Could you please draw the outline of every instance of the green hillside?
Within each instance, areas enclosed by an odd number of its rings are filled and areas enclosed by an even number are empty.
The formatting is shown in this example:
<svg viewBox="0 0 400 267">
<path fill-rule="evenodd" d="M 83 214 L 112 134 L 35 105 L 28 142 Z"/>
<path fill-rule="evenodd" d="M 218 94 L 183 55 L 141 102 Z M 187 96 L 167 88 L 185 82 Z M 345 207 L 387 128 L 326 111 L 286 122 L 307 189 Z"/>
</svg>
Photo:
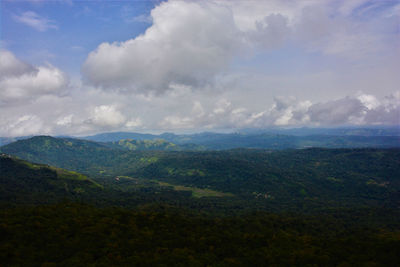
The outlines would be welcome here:
<svg viewBox="0 0 400 267">
<path fill-rule="evenodd" d="M 86 194 L 102 190 L 102 186 L 82 174 L 62 169 L 40 164 L 34 164 L 5 154 L 1 154 L 0 159 L 0 203 L 11 203 L 18 204 L 25 203 L 29 204 L 38 203 L 48 203 L 65 198 L 79 198 L 82 194 Z"/>
<path fill-rule="evenodd" d="M 38 136 L 14 142 L 0 148 L 1 152 L 17 156 L 28 161 L 47 164 L 70 170 L 74 170 L 80 172 L 84 172 L 85 174 L 93 168 L 96 169 L 100 165 L 102 166 L 107 165 L 110 159 L 118 156 L 120 152 L 109 148 L 102 144 L 90 141 L 68 138 L 56 138 L 48 136 Z"/>
<path fill-rule="evenodd" d="M 219 191 L 232 193 L 247 199 L 256 199 L 272 207 L 276 207 L 312 205 L 322 205 L 359 206 L 365 205 L 369 206 L 384 205 L 395 207 L 400 206 L 400 149 L 387 150 L 381 149 L 306 149 L 304 150 L 271 151 L 261 150 L 237 150 L 213 152 L 191 153 L 167 153 L 154 162 L 145 167 L 129 173 L 129 176 L 151 178 L 156 177 L 160 180 L 181 185 L 202 188 L 209 188 Z"/>
</svg>

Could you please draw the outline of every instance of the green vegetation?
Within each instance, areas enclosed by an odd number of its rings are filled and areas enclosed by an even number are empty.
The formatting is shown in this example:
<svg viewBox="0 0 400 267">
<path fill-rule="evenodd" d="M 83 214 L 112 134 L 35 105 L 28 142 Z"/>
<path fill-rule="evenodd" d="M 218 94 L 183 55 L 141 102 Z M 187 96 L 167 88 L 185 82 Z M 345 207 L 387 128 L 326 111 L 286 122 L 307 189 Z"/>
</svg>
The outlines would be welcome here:
<svg viewBox="0 0 400 267">
<path fill-rule="evenodd" d="M 256 201 L 251 206 L 263 207 L 268 210 L 301 210 L 305 211 L 330 207 L 383 206 L 388 207 L 397 207 L 400 202 L 400 149 L 310 149 L 277 151 L 265 150 L 243 149 L 220 151 L 189 152 L 185 151 L 137 151 L 115 150 L 93 142 L 70 139 L 58 139 L 50 137 L 35 137 L 3 146 L 1 150 L 28 160 L 48 164 L 82 173 L 104 183 L 118 176 L 126 176 L 158 181 L 180 186 L 216 191 L 234 195 L 244 201 Z M 117 190 L 118 184 L 113 185 Z"/>
<path fill-rule="evenodd" d="M 138 210 L 111 208 L 101 209 L 86 205 L 69 203 L 62 203 L 57 205 L 0 210 L 0 262 L 6 266 L 398 266 L 400 262 L 400 231 L 386 228 L 375 228 L 353 225 L 349 222 L 333 216 L 322 217 L 277 215 L 265 213 L 254 213 L 246 216 L 220 217 L 201 216 L 166 206 L 144 207 Z"/>
<path fill-rule="evenodd" d="M 397 207 L 400 202 L 399 194 L 400 186 L 400 150 L 354 149 L 308 149 L 306 150 L 292 150 L 276 152 L 261 150 L 237 150 L 214 152 L 190 153 L 173 153 L 163 154 L 158 161 L 129 173 L 130 176 L 152 179 L 156 178 L 161 181 L 184 186 L 210 189 L 233 194 L 244 199 L 257 199 L 266 207 L 273 209 L 301 209 L 308 210 L 313 206 L 340 206 L 344 207 L 357 206 L 382 206 Z"/>
<path fill-rule="evenodd" d="M 202 189 L 194 187 L 189 187 L 178 185 L 173 185 L 165 182 L 161 182 L 155 181 L 156 182 L 161 186 L 170 187 L 177 191 L 188 191 L 192 192 L 192 196 L 197 198 L 206 197 L 228 197 L 233 196 L 233 194 L 220 192 L 208 189 Z"/>
<path fill-rule="evenodd" d="M 23 140 L 1 147 L 2 151 L 13 155 L 1 154 L 0 162 L 0 263 L 6 266 L 315 266 L 400 266 L 400 149 L 324 149 L 318 148 L 280 151 L 247 149 L 219 151 L 181 151 L 151 150 L 155 142 L 141 142 L 147 146 L 146 150 L 113 148 L 108 145 L 73 139 L 61 139 L 41 136 Z M 123 145 L 131 146 L 131 141 L 122 141 Z M 39 164 L 19 159 L 15 156 L 35 162 Z"/>
<path fill-rule="evenodd" d="M 103 187 L 94 181 L 81 174 L 45 165 L 35 164 L 6 155 L 2 154 L 0 157 L 0 204 L 4 205 L 9 204 L 24 204 L 47 203 L 52 203 L 66 198 L 79 199 L 84 194 L 92 194 L 102 190 Z"/>
</svg>

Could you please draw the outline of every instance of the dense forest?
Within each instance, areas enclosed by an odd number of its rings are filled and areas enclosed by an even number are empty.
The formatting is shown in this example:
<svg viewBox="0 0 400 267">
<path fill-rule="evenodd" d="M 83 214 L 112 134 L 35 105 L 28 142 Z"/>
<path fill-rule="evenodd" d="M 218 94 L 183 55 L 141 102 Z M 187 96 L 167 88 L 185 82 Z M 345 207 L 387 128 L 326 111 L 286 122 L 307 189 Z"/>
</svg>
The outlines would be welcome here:
<svg viewBox="0 0 400 267">
<path fill-rule="evenodd" d="M 247 148 L 213 151 L 178 145 L 156 139 L 147 141 L 125 140 L 110 142 L 97 142 L 85 140 L 40 136 L 22 140 L 0 147 L 0 214 L 0 260 L 4 266 L 241 266 L 399 266 L 400 259 L 400 148 L 367 148 L 337 149 L 315 148 L 281 150 L 251 149 Z"/>
<path fill-rule="evenodd" d="M 70 203 L 61 203 L 56 205 L 8 210 L 1 210 L 0 223 L 0 261 L 6 266 L 398 266 L 400 258 L 399 253 L 400 247 L 399 230 L 354 226 L 334 217 L 304 217 L 277 215 L 265 213 L 255 213 L 239 217 L 213 217 L 195 215 L 171 208 L 162 206 L 137 210 L 114 208 L 105 208 L 101 209 L 86 205 Z"/>
</svg>

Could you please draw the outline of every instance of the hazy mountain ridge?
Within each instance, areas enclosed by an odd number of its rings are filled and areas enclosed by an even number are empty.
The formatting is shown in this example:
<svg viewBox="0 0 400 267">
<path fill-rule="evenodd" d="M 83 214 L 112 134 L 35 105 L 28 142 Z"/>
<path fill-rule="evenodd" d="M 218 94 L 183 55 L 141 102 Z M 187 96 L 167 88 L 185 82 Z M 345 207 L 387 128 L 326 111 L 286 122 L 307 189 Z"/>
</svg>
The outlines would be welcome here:
<svg viewBox="0 0 400 267">
<path fill-rule="evenodd" d="M 193 144 L 187 144 L 177 145 L 171 142 L 169 142 L 163 139 L 147 139 L 143 140 L 125 139 L 121 139 L 123 140 L 103 143 L 107 146 L 114 149 L 130 150 L 135 151 L 153 150 L 170 151 L 183 151 L 187 150 L 196 151 L 201 151 L 206 149 L 202 146 Z"/>
<path fill-rule="evenodd" d="M 198 138 L 205 137 L 229 135 L 243 135 L 247 136 L 264 135 L 281 135 L 304 136 L 318 135 L 339 136 L 400 136 L 400 127 L 396 126 L 388 126 L 382 127 L 376 126 L 374 127 L 353 127 L 345 128 L 347 127 L 331 128 L 312 128 L 306 127 L 282 129 L 277 128 L 275 129 L 240 129 L 233 133 L 202 132 L 190 134 L 178 134 L 167 132 L 160 134 L 139 133 L 129 132 L 116 132 L 102 133 L 89 136 L 79 137 L 80 139 L 89 140 L 100 142 L 107 142 L 118 141 L 124 139 L 149 140 L 160 139 L 164 139 L 168 141 L 171 141 L 175 139 L 185 141 Z"/>
<path fill-rule="evenodd" d="M 400 134 L 394 129 L 332 129 L 328 130 L 324 129 L 297 129 L 274 131 L 264 131 L 252 133 L 215 133 L 209 132 L 179 135 L 171 133 L 165 133 L 158 135 L 120 132 L 116 133 L 108 133 L 85 137 L 82 139 L 100 142 L 116 142 L 122 139 L 134 139 L 140 141 L 162 139 L 177 145 L 198 145 L 210 150 L 215 150 L 239 148 L 287 149 L 288 148 L 303 148 L 314 147 L 337 148 L 376 147 L 388 148 L 389 147 L 400 147 Z M 189 146 L 188 150 L 192 149 Z"/>
<path fill-rule="evenodd" d="M 347 128 L 310 128 L 304 127 L 300 128 L 280 129 L 243 129 L 233 133 L 228 133 L 206 132 L 190 134 L 181 134 L 169 133 L 155 134 L 128 132 L 118 132 L 102 133 L 90 136 L 77 137 L 57 136 L 57 138 L 70 139 L 75 139 L 106 143 L 113 143 L 123 140 L 131 139 L 137 142 L 142 141 L 152 141 L 163 140 L 177 145 L 172 149 L 171 144 L 165 147 L 155 145 L 134 145 L 141 150 L 151 149 L 172 150 L 190 150 L 246 148 L 258 148 L 275 149 L 298 148 L 316 147 L 339 148 L 374 147 L 400 147 L 400 128 L 395 126 L 391 127 L 376 127 L 364 128 L 351 127 Z M 33 136 L 25 136 L 23 137 L 0 137 L 0 146 L 5 145 L 20 140 L 31 138 Z M 124 146 L 115 146 L 112 148 L 124 148 Z"/>
</svg>

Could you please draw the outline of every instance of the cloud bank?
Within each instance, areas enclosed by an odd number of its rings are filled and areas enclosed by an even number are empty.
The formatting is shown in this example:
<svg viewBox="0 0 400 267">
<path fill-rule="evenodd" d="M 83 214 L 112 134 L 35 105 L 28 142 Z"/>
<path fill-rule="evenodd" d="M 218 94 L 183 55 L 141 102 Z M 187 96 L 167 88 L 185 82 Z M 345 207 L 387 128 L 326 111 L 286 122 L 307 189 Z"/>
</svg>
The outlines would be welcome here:
<svg viewBox="0 0 400 267">
<path fill-rule="evenodd" d="M 350 96 L 330 101 L 313 103 L 308 100 L 299 100 L 293 97 L 276 97 L 271 107 L 267 109 L 254 112 L 250 112 L 245 107 L 235 106 L 229 101 L 225 99 L 218 100 L 212 109 L 206 111 L 200 102 L 193 102 L 193 108 L 188 115 L 176 116 L 167 116 L 160 124 L 161 128 L 166 129 L 185 129 L 196 128 L 211 129 L 215 128 L 226 129 L 255 128 L 264 128 L 274 126 L 280 126 L 291 127 L 308 125 L 309 126 L 332 126 L 355 125 L 396 125 L 400 124 L 400 92 L 388 96 L 381 100 L 372 95 L 361 94 L 357 96 Z"/>
</svg>

